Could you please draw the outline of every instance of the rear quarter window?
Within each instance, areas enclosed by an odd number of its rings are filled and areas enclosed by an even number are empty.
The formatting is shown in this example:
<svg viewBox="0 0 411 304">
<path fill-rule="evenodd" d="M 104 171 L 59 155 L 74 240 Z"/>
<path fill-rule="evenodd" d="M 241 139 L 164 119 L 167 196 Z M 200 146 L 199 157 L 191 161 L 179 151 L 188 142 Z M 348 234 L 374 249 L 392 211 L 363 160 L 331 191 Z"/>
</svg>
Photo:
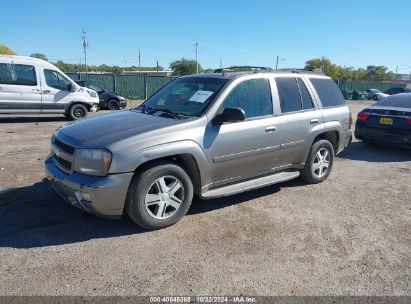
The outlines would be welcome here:
<svg viewBox="0 0 411 304">
<path fill-rule="evenodd" d="M 332 79 L 314 78 L 309 78 L 314 87 L 317 93 L 324 108 L 329 107 L 335 107 L 345 105 L 345 100 L 339 88 Z"/>
</svg>

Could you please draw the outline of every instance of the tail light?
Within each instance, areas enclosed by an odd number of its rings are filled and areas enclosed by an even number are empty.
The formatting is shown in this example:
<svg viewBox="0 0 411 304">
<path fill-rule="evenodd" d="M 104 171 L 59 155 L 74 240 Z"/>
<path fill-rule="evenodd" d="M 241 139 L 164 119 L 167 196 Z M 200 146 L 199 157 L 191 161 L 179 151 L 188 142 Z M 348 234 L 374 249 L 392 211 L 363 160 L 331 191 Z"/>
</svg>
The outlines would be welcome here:
<svg viewBox="0 0 411 304">
<path fill-rule="evenodd" d="M 349 129 L 351 129 L 353 121 L 352 115 L 351 111 L 349 114 Z"/>
<path fill-rule="evenodd" d="M 362 120 L 360 121 L 364 121 L 368 119 L 370 115 L 366 113 L 362 112 L 358 113 L 357 119 Z"/>
<path fill-rule="evenodd" d="M 406 118 L 406 122 L 410 125 L 411 125 L 411 117 L 407 117 L 409 118 Z"/>
</svg>

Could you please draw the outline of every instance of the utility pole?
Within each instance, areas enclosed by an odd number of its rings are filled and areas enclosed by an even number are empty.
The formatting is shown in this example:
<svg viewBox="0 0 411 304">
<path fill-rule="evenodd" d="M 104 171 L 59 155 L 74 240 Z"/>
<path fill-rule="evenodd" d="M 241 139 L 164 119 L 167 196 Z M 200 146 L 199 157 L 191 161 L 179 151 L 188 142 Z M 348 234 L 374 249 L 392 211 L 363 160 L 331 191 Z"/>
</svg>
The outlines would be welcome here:
<svg viewBox="0 0 411 304">
<path fill-rule="evenodd" d="M 276 69 L 275 67 L 276 71 L 278 69 L 279 55 L 277 55 L 276 58 Z"/>
<path fill-rule="evenodd" d="M 220 69 L 222 69 L 222 57 L 220 57 Z"/>
<path fill-rule="evenodd" d="M 88 46 L 87 35 L 85 30 L 83 27 L 83 37 L 82 35 L 83 43 L 84 57 L 85 65 L 85 69 L 86 75 L 88 74 L 87 59 L 87 48 L 89 45 Z"/>
<path fill-rule="evenodd" d="M 139 71 L 141 71 L 141 53 L 139 48 L 138 51 L 138 57 L 139 67 Z"/>
<path fill-rule="evenodd" d="M 196 74 L 200 73 L 199 72 L 198 56 L 198 47 L 199 43 L 197 42 L 193 45 L 195 46 L 196 60 Z"/>
</svg>

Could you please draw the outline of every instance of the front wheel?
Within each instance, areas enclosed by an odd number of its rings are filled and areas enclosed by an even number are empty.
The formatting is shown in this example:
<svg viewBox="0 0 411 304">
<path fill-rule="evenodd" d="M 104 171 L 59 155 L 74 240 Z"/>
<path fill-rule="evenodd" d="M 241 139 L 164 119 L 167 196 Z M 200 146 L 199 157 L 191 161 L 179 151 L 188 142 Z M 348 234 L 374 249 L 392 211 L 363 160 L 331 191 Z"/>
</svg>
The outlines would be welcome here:
<svg viewBox="0 0 411 304">
<path fill-rule="evenodd" d="M 153 164 L 134 176 L 129 187 L 126 202 L 126 210 L 131 220 L 141 227 L 147 229 L 151 230 L 163 228 L 170 226 L 178 222 L 187 212 L 191 204 L 193 196 L 193 186 L 190 178 L 183 168 L 171 162 L 161 161 Z"/>
<path fill-rule="evenodd" d="M 107 102 L 107 106 L 109 110 L 119 110 L 120 106 L 118 101 L 116 100 L 110 100 Z"/>
<path fill-rule="evenodd" d="M 331 171 L 333 165 L 334 155 L 334 149 L 332 145 L 328 140 L 323 139 L 315 142 L 312 146 L 309 153 L 305 166 L 301 172 L 302 179 L 310 183 L 320 183 L 324 181 L 329 175 Z"/>
<path fill-rule="evenodd" d="M 68 113 L 70 118 L 73 120 L 76 120 L 87 117 L 87 109 L 84 105 L 80 104 L 75 104 L 71 106 Z"/>
</svg>

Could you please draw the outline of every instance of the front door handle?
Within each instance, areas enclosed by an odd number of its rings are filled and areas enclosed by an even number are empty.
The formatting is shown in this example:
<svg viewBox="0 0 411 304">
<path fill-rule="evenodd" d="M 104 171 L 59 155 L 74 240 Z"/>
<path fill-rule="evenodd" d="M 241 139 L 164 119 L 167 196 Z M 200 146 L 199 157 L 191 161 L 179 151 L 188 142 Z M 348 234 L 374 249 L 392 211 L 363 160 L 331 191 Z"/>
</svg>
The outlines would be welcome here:
<svg viewBox="0 0 411 304">
<path fill-rule="evenodd" d="M 315 124 L 319 123 L 319 119 L 311 119 L 310 122 L 311 124 Z"/>
<path fill-rule="evenodd" d="M 266 132 L 270 133 L 275 131 L 276 129 L 276 127 L 274 126 L 269 126 L 265 128 L 265 132 Z"/>
<path fill-rule="evenodd" d="M 48 90 L 44 90 L 43 93 L 50 93 L 52 91 Z"/>
<path fill-rule="evenodd" d="M 39 92 L 40 92 L 40 89 L 32 89 L 32 91 Z"/>
</svg>

